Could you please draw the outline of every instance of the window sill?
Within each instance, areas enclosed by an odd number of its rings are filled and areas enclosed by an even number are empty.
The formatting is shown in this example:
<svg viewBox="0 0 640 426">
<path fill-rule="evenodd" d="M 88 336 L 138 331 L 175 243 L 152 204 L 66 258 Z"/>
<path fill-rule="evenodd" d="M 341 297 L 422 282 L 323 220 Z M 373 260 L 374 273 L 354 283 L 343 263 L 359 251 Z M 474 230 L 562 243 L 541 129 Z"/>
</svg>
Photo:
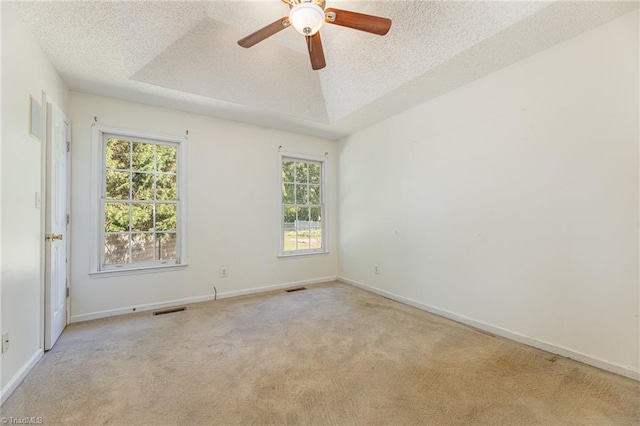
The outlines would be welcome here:
<svg viewBox="0 0 640 426">
<path fill-rule="evenodd" d="M 130 268 L 113 269 L 101 271 L 93 271 L 88 274 L 95 278 L 106 278 L 110 277 L 134 275 L 154 273 L 167 272 L 186 269 L 189 264 L 176 264 L 172 265 L 164 265 Z"/>
<path fill-rule="evenodd" d="M 320 251 L 316 252 L 310 252 L 292 253 L 282 254 L 278 255 L 278 258 L 292 258 L 304 256 L 325 255 L 330 254 L 330 252 L 328 251 Z"/>
</svg>

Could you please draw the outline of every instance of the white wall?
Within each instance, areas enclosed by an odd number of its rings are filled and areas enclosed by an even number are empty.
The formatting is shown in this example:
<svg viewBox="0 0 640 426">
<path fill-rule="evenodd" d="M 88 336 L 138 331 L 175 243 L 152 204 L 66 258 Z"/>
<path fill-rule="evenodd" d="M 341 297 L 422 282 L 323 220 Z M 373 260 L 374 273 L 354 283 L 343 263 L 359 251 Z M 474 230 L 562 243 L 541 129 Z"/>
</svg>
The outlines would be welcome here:
<svg viewBox="0 0 640 426">
<path fill-rule="evenodd" d="M 566 349 L 565 354 L 585 355 L 581 359 L 639 378 L 638 142 L 639 138 L 638 75 L 638 15 L 636 11 L 342 140 L 339 155 L 340 275 L 351 282 L 367 285 L 446 315 L 512 336 L 521 335 L 550 345 L 545 348 Z M 374 263 L 379 265 L 380 275 L 373 274 Z"/>
<path fill-rule="evenodd" d="M 215 286 L 219 295 L 230 295 L 245 290 L 309 280 L 335 279 L 337 269 L 337 214 L 336 142 L 186 113 L 75 92 L 70 93 L 70 117 L 73 124 L 72 137 L 72 193 L 71 232 L 72 236 L 71 309 L 72 322 L 116 313 L 131 312 L 131 308 L 189 298 L 210 297 Z M 101 124 L 182 136 L 188 130 L 187 180 L 188 266 L 186 270 L 120 277 L 98 278 L 89 275 L 91 251 L 90 247 L 91 131 L 95 115 Z M 277 257 L 279 248 L 278 146 L 287 151 L 321 155 L 328 153 L 328 220 L 330 254 L 281 259 Z M 229 278 L 220 278 L 220 268 L 224 265 L 229 267 Z"/>
<path fill-rule="evenodd" d="M 2 239 L 1 330 L 10 332 L 10 348 L 1 358 L 1 383 L 4 397 L 11 386 L 17 384 L 18 378 L 41 352 L 42 336 L 41 315 L 41 256 L 42 231 L 41 227 L 42 211 L 35 206 L 35 193 L 41 191 L 41 151 L 44 145 L 29 135 L 29 100 L 31 95 L 40 100 L 44 90 L 50 99 L 66 113 L 68 104 L 68 91 L 65 85 L 34 39 L 26 30 L 11 7 L 3 2 L 2 6 L 2 105 L 1 214 L 2 218 L 1 229 Z"/>
</svg>

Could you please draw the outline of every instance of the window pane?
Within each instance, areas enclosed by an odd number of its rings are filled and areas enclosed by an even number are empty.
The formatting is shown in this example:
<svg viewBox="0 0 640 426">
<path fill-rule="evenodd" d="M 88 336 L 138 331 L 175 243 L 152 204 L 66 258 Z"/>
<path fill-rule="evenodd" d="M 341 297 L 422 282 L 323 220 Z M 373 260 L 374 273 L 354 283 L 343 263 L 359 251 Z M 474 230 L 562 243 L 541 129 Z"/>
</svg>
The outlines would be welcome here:
<svg viewBox="0 0 640 426">
<path fill-rule="evenodd" d="M 295 240 L 296 236 L 295 232 L 296 214 L 296 207 L 285 207 L 283 211 L 284 215 L 283 231 L 284 233 L 284 251 L 291 251 L 296 249 L 296 244 Z"/>
<path fill-rule="evenodd" d="M 105 203 L 105 232 L 129 232 L 129 204 L 125 203 Z"/>
<path fill-rule="evenodd" d="M 142 204 L 132 204 L 131 208 L 132 210 L 132 231 L 153 231 L 153 204 L 149 203 Z M 135 240 L 134 245 L 135 247 Z"/>
<path fill-rule="evenodd" d="M 177 212 L 175 204 L 156 204 L 156 216 L 155 227 L 156 231 L 175 231 L 177 228 Z"/>
<path fill-rule="evenodd" d="M 309 164 L 309 182 L 313 184 L 320 184 L 321 180 L 321 167 L 320 163 L 316 163 L 312 162 L 310 163 Z"/>
<path fill-rule="evenodd" d="M 296 182 L 299 183 L 307 183 L 308 181 L 308 172 L 307 163 L 303 162 L 297 162 L 295 166 L 296 172 L 295 170 Z"/>
<path fill-rule="evenodd" d="M 130 184 L 129 180 L 130 174 L 127 172 L 114 171 L 108 170 L 106 173 L 106 199 L 123 200 L 128 200 L 130 195 Z"/>
<path fill-rule="evenodd" d="M 172 260 L 177 258 L 177 252 L 176 248 L 177 236 L 175 233 L 160 233 L 156 235 L 156 253 L 157 259 L 162 260 Z"/>
<path fill-rule="evenodd" d="M 132 236 L 132 252 L 131 254 L 132 258 L 132 262 L 145 262 L 154 260 L 153 241 L 153 234 L 138 234 L 134 233 Z"/>
<path fill-rule="evenodd" d="M 307 227 L 306 229 L 302 228 L 297 230 L 297 249 L 300 250 L 307 250 L 310 248 L 309 235 L 309 230 Z"/>
<path fill-rule="evenodd" d="M 168 172 L 175 173 L 177 169 L 177 148 L 174 146 L 160 145 L 156 145 L 156 155 L 157 171 L 162 172 Z"/>
<path fill-rule="evenodd" d="M 289 225 L 292 227 L 288 230 L 287 225 L 285 225 L 284 234 L 284 251 L 295 251 L 296 249 L 296 232 L 294 228 L 293 230 L 293 225 Z"/>
<path fill-rule="evenodd" d="M 295 203 L 298 204 L 307 204 L 309 200 L 308 199 L 308 192 L 307 185 L 296 185 L 296 198 Z"/>
<path fill-rule="evenodd" d="M 313 249 L 321 249 L 322 247 L 322 230 L 321 226 L 314 226 L 312 222 L 312 225 L 310 229 L 310 248 Z M 315 222 L 318 223 L 320 222 Z"/>
<path fill-rule="evenodd" d="M 321 222 L 322 208 L 320 207 L 314 207 L 310 209 L 310 221 L 315 222 Z"/>
<path fill-rule="evenodd" d="M 177 190 L 176 175 L 164 174 L 157 174 L 156 177 L 156 200 L 177 200 Z"/>
<path fill-rule="evenodd" d="M 318 185 L 310 185 L 309 188 L 309 195 L 308 193 L 309 200 L 309 204 L 315 205 L 319 205 L 320 203 L 320 186 Z"/>
<path fill-rule="evenodd" d="M 109 234 L 105 236 L 104 255 L 105 253 L 104 261 L 105 265 L 109 265 L 129 263 L 129 234 Z"/>
<path fill-rule="evenodd" d="M 294 182 L 294 162 L 292 161 L 283 161 L 282 170 L 282 176 L 283 182 Z"/>
<path fill-rule="evenodd" d="M 285 207 L 284 210 L 284 221 L 285 225 L 289 224 L 293 225 L 295 223 L 296 219 L 296 208 L 294 207 Z"/>
<path fill-rule="evenodd" d="M 293 184 L 285 184 L 287 183 L 283 184 L 283 203 L 288 204 L 294 204 L 295 202 L 295 185 Z"/>
<path fill-rule="evenodd" d="M 121 140 L 113 138 L 107 138 L 106 145 L 106 167 L 112 169 L 130 169 L 130 142 L 125 140 Z"/>
<path fill-rule="evenodd" d="M 154 150 L 155 146 L 154 144 L 138 142 L 133 142 L 132 151 L 132 156 L 131 169 L 139 171 L 154 171 Z"/>
<path fill-rule="evenodd" d="M 298 212 L 297 219 L 299 221 L 309 221 L 309 208 L 305 208 L 298 208 Z"/>
<path fill-rule="evenodd" d="M 154 174 L 150 173 L 137 173 L 133 172 L 132 175 L 132 200 L 153 200 L 154 192 Z"/>
</svg>

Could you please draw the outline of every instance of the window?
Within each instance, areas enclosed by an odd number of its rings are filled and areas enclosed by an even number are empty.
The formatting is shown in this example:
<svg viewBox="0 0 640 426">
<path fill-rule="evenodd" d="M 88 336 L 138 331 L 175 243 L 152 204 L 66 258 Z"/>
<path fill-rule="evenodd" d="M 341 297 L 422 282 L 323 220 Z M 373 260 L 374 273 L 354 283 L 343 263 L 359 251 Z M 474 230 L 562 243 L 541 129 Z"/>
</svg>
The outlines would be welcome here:
<svg viewBox="0 0 640 426">
<path fill-rule="evenodd" d="M 99 195 L 97 202 L 97 251 L 94 272 L 101 272 L 185 265 L 186 260 L 183 163 L 185 141 L 179 138 L 109 128 L 101 126 L 93 136 L 98 147 L 100 169 L 98 183 Z"/>
<path fill-rule="evenodd" d="M 290 255 L 320 253 L 326 252 L 325 201 L 325 157 L 318 157 L 281 154 L 280 160 L 281 176 L 281 255 L 286 256 Z"/>
</svg>

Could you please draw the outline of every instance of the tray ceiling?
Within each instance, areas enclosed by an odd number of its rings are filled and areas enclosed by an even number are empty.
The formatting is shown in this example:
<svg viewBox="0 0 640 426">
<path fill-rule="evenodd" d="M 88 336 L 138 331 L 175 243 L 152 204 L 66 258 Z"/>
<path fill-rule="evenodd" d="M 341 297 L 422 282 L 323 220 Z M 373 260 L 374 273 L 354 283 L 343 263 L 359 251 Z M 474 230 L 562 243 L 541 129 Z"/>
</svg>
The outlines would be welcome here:
<svg viewBox="0 0 640 426">
<path fill-rule="evenodd" d="M 334 139 L 344 136 L 481 77 L 637 8 L 636 1 L 623 2 L 395 1 L 327 1 L 327 6 L 387 17 L 394 21 L 389 34 L 383 37 L 327 24 L 321 30 L 327 67 L 319 71 L 311 71 L 304 38 L 290 27 L 249 49 L 236 45 L 237 40 L 287 14 L 288 6 L 277 0 L 247 1 L 222 1 L 9 2 L 32 31 L 70 89 L 198 113 L 253 124 Z"/>
</svg>

